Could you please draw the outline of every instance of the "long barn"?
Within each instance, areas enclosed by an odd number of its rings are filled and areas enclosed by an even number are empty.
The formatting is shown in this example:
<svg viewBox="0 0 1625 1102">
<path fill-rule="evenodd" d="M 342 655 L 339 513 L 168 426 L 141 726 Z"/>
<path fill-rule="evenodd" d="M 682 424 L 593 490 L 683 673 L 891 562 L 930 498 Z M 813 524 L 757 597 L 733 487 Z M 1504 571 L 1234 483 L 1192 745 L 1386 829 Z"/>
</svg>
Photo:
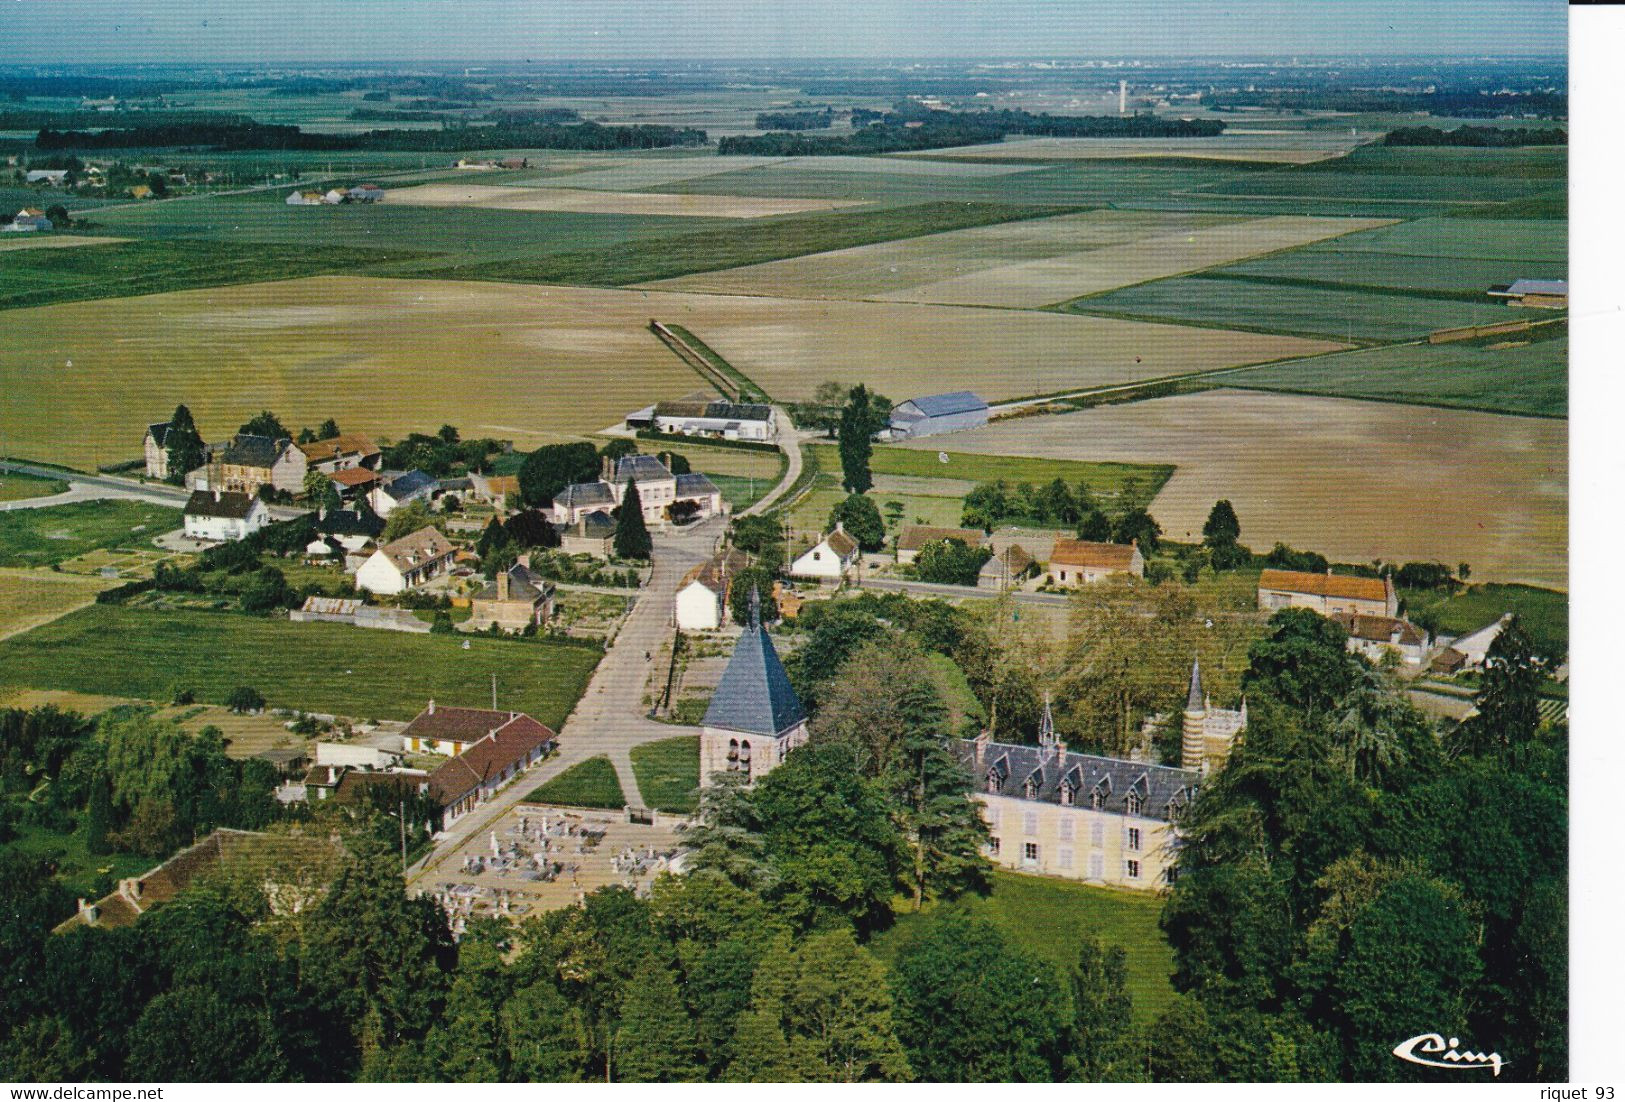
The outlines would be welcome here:
<svg viewBox="0 0 1625 1102">
<path fill-rule="evenodd" d="M 986 424 L 989 418 L 989 407 L 985 400 L 971 391 L 958 391 L 908 400 L 893 408 L 888 432 L 891 439 L 908 439 L 974 428 Z"/>
</svg>

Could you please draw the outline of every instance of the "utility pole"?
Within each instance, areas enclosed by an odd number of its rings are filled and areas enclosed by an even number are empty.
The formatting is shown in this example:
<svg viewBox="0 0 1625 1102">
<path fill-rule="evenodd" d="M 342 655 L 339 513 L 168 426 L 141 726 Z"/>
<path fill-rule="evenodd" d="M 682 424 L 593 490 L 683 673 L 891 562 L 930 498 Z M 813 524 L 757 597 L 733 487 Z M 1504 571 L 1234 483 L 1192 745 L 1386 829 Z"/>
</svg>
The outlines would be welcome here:
<svg viewBox="0 0 1625 1102">
<path fill-rule="evenodd" d="M 491 675 L 491 688 L 492 710 L 497 711 L 497 690 L 496 675 L 494 670 Z"/>
<path fill-rule="evenodd" d="M 404 879 L 407 872 L 407 862 L 406 839 L 404 812 L 404 795 L 402 792 L 399 803 L 400 841 L 401 851 L 402 873 Z"/>
</svg>

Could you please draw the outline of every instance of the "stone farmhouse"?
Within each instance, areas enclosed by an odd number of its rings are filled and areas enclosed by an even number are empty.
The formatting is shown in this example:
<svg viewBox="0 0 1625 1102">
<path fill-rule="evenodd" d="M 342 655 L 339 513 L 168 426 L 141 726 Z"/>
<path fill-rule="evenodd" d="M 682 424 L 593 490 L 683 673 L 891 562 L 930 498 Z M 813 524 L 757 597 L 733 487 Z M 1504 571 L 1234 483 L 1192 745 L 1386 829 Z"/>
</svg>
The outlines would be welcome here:
<svg viewBox="0 0 1625 1102">
<path fill-rule="evenodd" d="M 169 457 L 167 447 L 170 421 L 149 425 L 144 436 L 143 443 L 146 477 L 166 481 L 170 475 Z"/>
<path fill-rule="evenodd" d="M 572 526 L 592 512 L 607 513 L 620 507 L 628 483 L 637 485 L 646 524 L 661 527 L 672 522 L 672 507 L 689 502 L 694 508 L 693 519 L 698 520 L 723 514 L 725 510 L 720 490 L 703 474 L 676 475 L 653 455 L 628 455 L 617 461 L 606 457 L 601 477 L 598 481 L 569 485 L 554 498 L 551 520 L 557 525 Z"/>
<path fill-rule="evenodd" d="M 1136 544 L 1112 544 L 1062 538 L 1056 540 L 1049 558 L 1048 577 L 1053 583 L 1072 588 L 1096 582 L 1115 575 L 1144 576 L 1144 559 Z"/>
<path fill-rule="evenodd" d="M 1426 659 L 1432 643 L 1431 638 L 1425 630 L 1402 618 L 1353 613 L 1336 613 L 1331 617 L 1348 632 L 1347 650 L 1360 654 L 1374 661 L 1380 661 L 1385 653 L 1393 653 L 1407 666 L 1420 667 Z"/>
<path fill-rule="evenodd" d="M 983 565 L 978 573 L 977 588 L 999 592 L 1006 592 L 1021 587 L 1023 582 L 1038 571 L 1038 564 L 1020 544 L 1011 544 L 998 552 Z"/>
<path fill-rule="evenodd" d="M 267 485 L 290 494 L 302 493 L 307 466 L 305 454 L 288 439 L 236 433 L 224 446 L 215 449 L 203 472 L 208 487 L 254 494 Z M 198 472 L 188 474 L 188 480 L 196 487 L 194 480 Z"/>
<path fill-rule="evenodd" d="M 898 535 L 895 552 L 896 561 L 901 564 L 913 563 L 926 544 L 942 540 L 957 539 L 974 549 L 983 547 L 987 543 L 988 536 L 980 529 L 951 528 L 910 525 L 904 527 Z"/>
<path fill-rule="evenodd" d="M 216 490 L 197 490 L 192 492 L 183 510 L 183 524 L 185 535 L 190 538 L 215 542 L 226 542 L 242 540 L 270 523 L 267 507 L 256 497 L 245 493 Z"/>
<path fill-rule="evenodd" d="M 709 784 L 714 773 L 742 773 L 749 782 L 776 767 L 789 752 L 808 741 L 807 718 L 760 617 L 760 597 L 753 590 L 749 622 L 735 647 L 702 720 L 700 755 L 701 785 Z"/>
<path fill-rule="evenodd" d="M 1391 576 L 1374 578 L 1307 572 L 1265 569 L 1261 574 L 1258 586 L 1258 606 L 1260 610 L 1272 611 L 1284 608 L 1308 608 L 1326 615 L 1353 613 L 1393 618 L 1398 615 L 1398 600 Z"/>
<path fill-rule="evenodd" d="M 859 555 L 859 546 L 855 538 L 844 532 L 844 526 L 838 522 L 836 528 L 825 536 L 815 545 L 792 562 L 788 571 L 791 576 L 795 577 L 838 582 L 843 579 Z"/>
<path fill-rule="evenodd" d="M 609 558 L 613 552 L 613 542 L 616 524 L 606 511 L 585 512 L 574 524 L 559 527 L 561 550 L 567 554 L 587 554 L 600 558 Z"/>
<path fill-rule="evenodd" d="M 534 573 L 529 569 L 529 555 L 525 554 L 509 568 L 499 573 L 472 597 L 472 613 L 464 628 L 469 631 L 488 630 L 493 626 L 508 632 L 521 632 L 531 626 L 542 626 L 553 617 L 557 587 Z"/>
<path fill-rule="evenodd" d="M 455 547 L 437 528 L 431 526 L 384 545 L 376 550 L 356 571 L 356 588 L 384 595 L 393 595 L 421 585 L 448 572 L 454 559 Z"/>
<path fill-rule="evenodd" d="M 361 468 L 376 470 L 381 462 L 382 454 L 378 446 L 367 436 L 352 433 L 310 443 L 296 445 L 305 456 L 308 467 L 330 475 L 336 472 Z"/>
<path fill-rule="evenodd" d="M 557 745 L 557 735 L 553 730 L 523 713 L 483 712 L 486 723 L 503 716 L 508 717 L 431 773 L 428 779 L 429 793 L 443 808 L 442 826 L 448 826 L 489 799 L 509 782 L 545 756 Z M 473 709 L 458 709 L 463 712 L 482 711 Z"/>
</svg>

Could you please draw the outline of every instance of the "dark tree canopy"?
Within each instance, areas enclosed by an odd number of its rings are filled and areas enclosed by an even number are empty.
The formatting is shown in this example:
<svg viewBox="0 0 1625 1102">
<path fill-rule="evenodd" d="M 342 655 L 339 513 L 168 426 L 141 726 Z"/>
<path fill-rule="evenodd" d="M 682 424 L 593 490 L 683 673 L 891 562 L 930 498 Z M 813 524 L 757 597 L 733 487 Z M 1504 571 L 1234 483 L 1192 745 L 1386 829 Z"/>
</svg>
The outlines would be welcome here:
<svg viewBox="0 0 1625 1102">
<path fill-rule="evenodd" d="M 292 434 L 271 410 L 262 410 L 239 428 L 239 433 L 246 435 L 255 435 L 267 437 L 274 440 L 283 439 L 292 439 Z"/>
<path fill-rule="evenodd" d="M 618 513 L 614 537 L 614 549 L 617 556 L 625 559 L 647 560 L 652 553 L 653 543 L 644 518 L 640 495 L 635 481 L 628 480 Z"/>
<path fill-rule="evenodd" d="M 547 504 L 569 484 L 595 481 L 600 475 L 600 460 L 598 451 L 590 442 L 545 445 L 528 454 L 517 475 L 524 504 L 534 506 Z"/>
<path fill-rule="evenodd" d="M 860 493 L 853 493 L 832 508 L 828 524 L 831 531 L 839 523 L 845 532 L 856 540 L 863 551 L 879 551 L 885 545 L 885 525 L 878 508 L 872 500 Z"/>
</svg>

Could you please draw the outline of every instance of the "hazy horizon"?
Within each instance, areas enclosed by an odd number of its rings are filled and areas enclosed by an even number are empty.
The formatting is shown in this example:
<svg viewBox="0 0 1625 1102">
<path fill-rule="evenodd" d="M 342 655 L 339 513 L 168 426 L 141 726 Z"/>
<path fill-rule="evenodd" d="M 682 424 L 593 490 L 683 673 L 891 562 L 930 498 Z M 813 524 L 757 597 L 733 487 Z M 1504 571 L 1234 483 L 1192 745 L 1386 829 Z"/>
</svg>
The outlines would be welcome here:
<svg viewBox="0 0 1625 1102">
<path fill-rule="evenodd" d="M 1555 58 L 1567 53 L 1567 6 L 1559 0 L 1339 0 L 1332 2 L 1146 0 L 1131 6 L 1099 0 L 870 0 L 807 0 L 790 11 L 749 0 L 608 0 L 588 6 L 533 0 L 269 0 L 249 6 L 234 0 L 77 0 L 72 5 L 25 0 L 9 6 L 7 66 L 152 64 L 289 65 L 456 62 L 765 61 L 1083 60 L 1132 58 L 1446 57 Z"/>
</svg>

